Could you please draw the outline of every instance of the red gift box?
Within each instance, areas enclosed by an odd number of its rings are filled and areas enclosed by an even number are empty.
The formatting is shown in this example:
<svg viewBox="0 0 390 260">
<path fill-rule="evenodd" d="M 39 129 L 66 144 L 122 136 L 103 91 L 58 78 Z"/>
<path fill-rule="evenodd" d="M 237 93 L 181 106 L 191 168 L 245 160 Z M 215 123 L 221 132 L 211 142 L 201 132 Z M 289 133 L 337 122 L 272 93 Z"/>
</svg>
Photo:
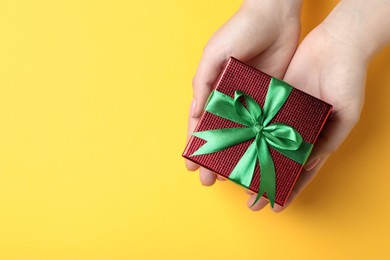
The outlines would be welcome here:
<svg viewBox="0 0 390 260">
<path fill-rule="evenodd" d="M 291 126 L 301 135 L 304 141 L 314 144 L 332 109 L 331 105 L 323 101 L 297 89 L 293 88 L 284 104 L 273 118 L 270 123 L 280 122 Z M 217 82 L 215 89 L 233 98 L 236 90 L 242 91 L 250 96 L 263 108 L 265 99 L 269 86 L 272 77 L 260 71 L 245 64 L 234 58 L 230 58 L 226 65 Z M 220 151 L 208 154 L 194 156 L 190 156 L 203 145 L 207 142 L 195 136 L 191 136 L 182 156 L 228 179 L 230 174 L 253 140 L 247 141 L 230 147 Z M 275 167 L 276 183 L 276 188 L 275 203 L 283 206 L 287 200 L 298 177 L 304 166 L 283 155 L 274 149 L 269 149 Z M 242 125 L 228 120 L 206 111 L 203 113 L 194 131 L 197 132 L 216 129 L 240 127 Z M 246 187 L 253 192 L 257 193 L 259 188 L 260 181 L 260 168 L 257 162 L 254 173 L 250 186 Z"/>
</svg>

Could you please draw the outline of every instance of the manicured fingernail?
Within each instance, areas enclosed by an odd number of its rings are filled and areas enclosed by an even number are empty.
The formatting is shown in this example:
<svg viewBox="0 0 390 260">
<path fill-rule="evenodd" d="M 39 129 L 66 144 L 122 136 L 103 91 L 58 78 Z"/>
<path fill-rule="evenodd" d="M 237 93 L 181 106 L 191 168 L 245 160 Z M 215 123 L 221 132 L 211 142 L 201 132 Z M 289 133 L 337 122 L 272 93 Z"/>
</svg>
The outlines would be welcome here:
<svg viewBox="0 0 390 260">
<path fill-rule="evenodd" d="M 320 157 L 317 157 L 312 159 L 307 163 L 306 163 L 304 167 L 305 169 L 305 170 L 309 171 L 313 169 L 319 162 L 320 161 Z"/>
<path fill-rule="evenodd" d="M 191 105 L 190 112 L 191 117 L 195 117 L 196 107 L 196 101 L 195 97 L 192 101 Z"/>
</svg>

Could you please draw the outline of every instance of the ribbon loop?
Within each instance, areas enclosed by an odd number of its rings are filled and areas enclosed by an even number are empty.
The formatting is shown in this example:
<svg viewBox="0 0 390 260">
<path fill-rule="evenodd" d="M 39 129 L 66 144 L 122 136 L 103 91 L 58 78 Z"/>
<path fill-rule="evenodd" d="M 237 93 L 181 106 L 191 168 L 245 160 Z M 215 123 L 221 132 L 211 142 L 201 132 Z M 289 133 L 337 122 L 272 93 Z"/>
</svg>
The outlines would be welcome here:
<svg viewBox="0 0 390 260">
<path fill-rule="evenodd" d="M 249 125 L 253 125 L 257 123 L 257 118 L 261 115 L 261 111 L 262 112 L 260 107 L 253 98 L 247 95 L 241 91 L 237 90 L 234 95 L 234 108 L 237 114 L 241 116 L 243 120 L 245 120 L 248 126 Z M 247 106 L 247 109 L 241 101 L 241 98 L 243 98 Z"/>
<path fill-rule="evenodd" d="M 292 127 L 285 124 L 279 123 L 274 123 L 264 128 L 263 131 L 264 136 L 267 138 L 267 142 L 273 147 L 286 150 L 297 150 L 300 146 L 302 142 L 302 138 L 298 132 Z"/>
<path fill-rule="evenodd" d="M 234 99 L 236 112 L 239 113 L 237 109 L 241 110 L 243 109 L 249 113 L 251 119 L 251 123 L 253 124 L 257 123 L 258 118 L 262 115 L 262 111 L 260 107 L 254 99 L 248 95 L 241 91 L 237 90 L 238 91 L 235 91 Z M 240 101 L 241 96 L 242 97 L 243 97 L 247 106 L 247 109 Z"/>
</svg>

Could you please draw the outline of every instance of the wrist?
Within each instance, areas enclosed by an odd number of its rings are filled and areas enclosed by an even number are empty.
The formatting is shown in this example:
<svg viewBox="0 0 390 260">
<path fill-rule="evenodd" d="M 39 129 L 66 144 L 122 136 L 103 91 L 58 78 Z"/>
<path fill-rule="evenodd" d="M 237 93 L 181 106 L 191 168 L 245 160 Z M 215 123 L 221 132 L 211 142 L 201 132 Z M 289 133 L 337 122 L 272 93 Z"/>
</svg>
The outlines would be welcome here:
<svg viewBox="0 0 390 260">
<path fill-rule="evenodd" d="M 386 25 L 390 23 L 390 15 L 387 0 L 374 0 L 370 1 L 360 0 L 342 0 L 322 23 L 321 25 L 330 35 L 341 43 L 349 46 L 359 51 L 362 56 L 368 61 L 390 41 L 390 35 Z"/>
<path fill-rule="evenodd" d="M 269 11 L 273 12 L 277 11 L 276 15 L 280 16 L 280 15 L 288 17 L 300 17 L 301 9 L 303 1 L 304 0 L 287 0 L 289 1 L 283 0 L 244 0 L 242 4 L 243 7 L 246 8 L 262 11 L 267 10 L 271 10 Z"/>
<path fill-rule="evenodd" d="M 311 51 L 315 53 L 312 55 L 316 57 L 319 56 L 324 55 L 329 58 L 322 59 L 322 61 L 325 61 L 325 66 L 328 66 L 327 62 L 332 61 L 334 68 L 339 67 L 337 70 L 343 70 L 339 66 L 346 68 L 357 67 L 366 68 L 370 61 L 371 57 L 367 51 L 363 48 L 356 44 L 352 41 L 348 41 L 338 35 L 336 35 L 328 25 L 327 23 L 320 23 L 310 34 L 315 34 L 317 48 L 316 47 Z M 324 64 L 317 63 L 321 66 Z"/>
</svg>

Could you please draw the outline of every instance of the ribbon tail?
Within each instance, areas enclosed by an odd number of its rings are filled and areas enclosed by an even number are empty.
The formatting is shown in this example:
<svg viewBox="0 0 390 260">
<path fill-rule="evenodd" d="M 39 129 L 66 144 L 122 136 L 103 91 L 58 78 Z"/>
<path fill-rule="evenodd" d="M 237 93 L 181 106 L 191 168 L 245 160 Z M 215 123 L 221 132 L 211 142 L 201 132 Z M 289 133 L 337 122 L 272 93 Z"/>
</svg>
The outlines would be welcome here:
<svg viewBox="0 0 390 260">
<path fill-rule="evenodd" d="M 227 148 L 249 140 L 255 137 L 255 134 L 252 129 L 248 128 L 222 128 L 224 129 L 219 129 L 203 131 L 199 132 L 194 132 L 193 135 L 199 138 L 208 141 L 196 151 L 189 156 L 193 156 L 207 154 L 217 152 Z"/>
<path fill-rule="evenodd" d="M 253 176 L 256 164 L 257 157 L 257 153 L 256 144 L 254 141 L 248 148 L 235 167 L 229 176 L 229 179 L 247 188 L 250 186 Z"/>
<path fill-rule="evenodd" d="M 257 150 L 257 154 L 260 166 L 260 183 L 258 192 L 256 198 L 251 207 L 261 198 L 264 193 L 266 193 L 272 208 L 274 207 L 274 204 L 276 192 L 276 176 L 274 164 L 265 138 L 263 136 L 256 138 Z"/>
</svg>

